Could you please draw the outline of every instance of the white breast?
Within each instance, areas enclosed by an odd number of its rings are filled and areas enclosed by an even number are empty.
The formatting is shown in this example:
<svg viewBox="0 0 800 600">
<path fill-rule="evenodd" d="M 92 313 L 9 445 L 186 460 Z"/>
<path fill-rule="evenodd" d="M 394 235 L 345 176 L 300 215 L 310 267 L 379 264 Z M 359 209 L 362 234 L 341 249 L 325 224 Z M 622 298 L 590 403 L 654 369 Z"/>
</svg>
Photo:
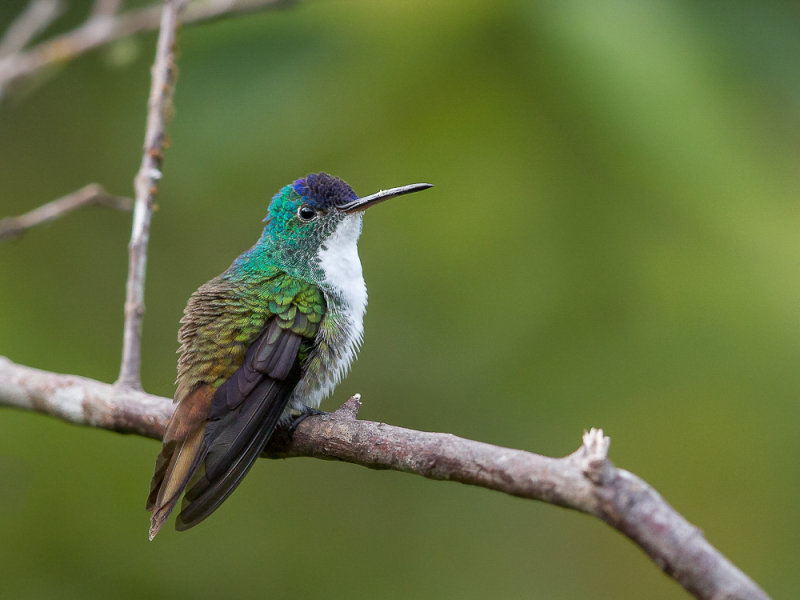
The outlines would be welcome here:
<svg viewBox="0 0 800 600">
<path fill-rule="evenodd" d="M 363 338 L 363 322 L 367 301 L 367 292 L 357 246 L 362 224 L 362 213 L 356 213 L 345 218 L 323 244 L 316 257 L 324 278 L 319 283 L 325 295 L 328 309 L 321 325 L 319 334 L 325 343 L 318 346 L 318 354 L 321 364 L 321 372 L 314 378 L 307 377 L 299 383 L 290 402 L 296 410 L 303 404 L 316 408 L 324 398 L 330 394 L 349 369 Z"/>
<path fill-rule="evenodd" d="M 359 323 L 359 327 L 363 328 L 362 320 L 364 315 L 367 301 L 367 293 L 361 264 L 358 254 L 357 243 L 362 229 L 362 213 L 358 213 L 348 216 L 340 223 L 335 231 L 323 244 L 318 254 L 319 264 L 324 275 L 324 284 L 333 289 L 339 297 L 343 308 L 349 310 Z"/>
</svg>

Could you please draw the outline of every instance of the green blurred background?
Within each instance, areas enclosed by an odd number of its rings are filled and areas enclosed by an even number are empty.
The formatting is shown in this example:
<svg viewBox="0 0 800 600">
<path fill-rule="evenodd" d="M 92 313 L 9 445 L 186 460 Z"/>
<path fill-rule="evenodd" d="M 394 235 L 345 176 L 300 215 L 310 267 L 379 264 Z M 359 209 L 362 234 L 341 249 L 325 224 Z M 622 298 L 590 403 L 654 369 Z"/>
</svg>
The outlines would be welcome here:
<svg viewBox="0 0 800 600">
<path fill-rule="evenodd" d="M 795 3 L 727 2 L 323 1 L 182 30 L 180 37 L 180 76 L 148 266 L 143 376 L 147 391 L 172 396 L 177 323 L 188 295 L 257 239 L 268 200 L 283 184 L 320 169 L 344 177 L 361 194 L 416 181 L 435 182 L 435 190 L 382 205 L 367 216 L 360 248 L 370 295 L 365 344 L 352 373 L 323 407 L 332 409 L 354 392 L 364 394 L 362 417 L 554 455 L 573 452 L 585 427 L 602 426 L 612 438 L 611 459 L 649 481 L 718 548 L 778 599 L 800 595 L 800 435 L 800 310 L 800 151 L 800 11 Z M 0 591 L 5 598 L 312 598 L 686 598 L 629 540 L 594 519 L 550 506 L 463 486 L 316 460 L 260 461 L 237 492 L 211 520 L 183 535 L 168 529 L 149 544 L 144 502 L 158 444 L 152 440 L 75 427 L 47 417 L 4 409 L 0 426 Z M 0 108 L 0 215 L 16 215 L 96 180 L 117 194 L 130 195 L 140 157 L 155 33 L 123 42 L 70 63 Z M 112 381 L 118 372 L 130 215 L 93 207 L 0 246 L 0 353 L 22 364 Z M 92 3 L 75 2 L 53 31 L 75 27 Z M 0 25 L 6 26 L 28 0 L 11 0 L 0 6 Z"/>
</svg>

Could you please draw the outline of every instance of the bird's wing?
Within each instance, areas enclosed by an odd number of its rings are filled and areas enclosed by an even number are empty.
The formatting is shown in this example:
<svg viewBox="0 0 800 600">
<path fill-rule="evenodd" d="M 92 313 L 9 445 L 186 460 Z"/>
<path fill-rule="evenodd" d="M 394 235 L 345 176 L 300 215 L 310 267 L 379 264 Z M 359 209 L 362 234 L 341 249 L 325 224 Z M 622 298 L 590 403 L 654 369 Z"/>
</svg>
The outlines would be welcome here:
<svg viewBox="0 0 800 600">
<path fill-rule="evenodd" d="M 188 488 L 176 526 L 179 531 L 192 527 L 210 515 L 232 492 L 252 465 L 274 430 L 302 373 L 303 361 L 313 345 L 321 311 L 316 305 L 312 311 L 301 305 L 286 307 L 271 318 L 246 351 L 242 364 L 219 386 L 209 383 L 198 384 L 182 398 L 168 426 L 151 485 L 147 508 L 152 511 L 150 535 L 152 539 L 169 516 L 184 489 Z"/>
<path fill-rule="evenodd" d="M 249 348 L 242 366 L 214 392 L 203 444 L 208 450 L 201 467 L 195 474 L 184 497 L 181 511 L 176 522 L 176 529 L 185 530 L 204 520 L 230 495 L 253 464 L 273 432 L 287 405 L 292 392 L 301 375 L 299 352 L 303 337 L 287 329 L 281 329 L 279 320 L 273 319 L 258 340 Z"/>
</svg>

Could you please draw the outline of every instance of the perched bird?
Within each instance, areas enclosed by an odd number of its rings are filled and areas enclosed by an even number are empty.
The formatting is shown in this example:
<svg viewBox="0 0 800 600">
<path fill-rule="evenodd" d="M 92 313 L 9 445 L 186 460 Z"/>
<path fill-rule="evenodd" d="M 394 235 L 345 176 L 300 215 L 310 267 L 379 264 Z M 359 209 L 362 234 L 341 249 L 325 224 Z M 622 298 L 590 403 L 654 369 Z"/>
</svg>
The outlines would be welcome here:
<svg viewBox="0 0 800 600">
<path fill-rule="evenodd" d="M 177 407 L 167 427 L 151 484 L 146 508 L 151 512 L 150 540 L 157 534 L 185 490 L 181 511 L 176 520 L 176 529 L 185 530 L 204 520 L 230 495 L 251 467 L 279 422 L 288 424 L 293 416 L 313 414 L 324 397 L 331 393 L 348 369 L 361 342 L 367 294 L 357 249 L 365 209 L 386 199 L 432 187 L 424 182 L 396 188 L 359 198 L 345 181 L 322 172 L 300 179 L 280 190 L 270 202 L 262 235 L 255 245 L 237 258 L 225 272 L 200 287 L 187 302 L 179 333 L 180 351 L 176 396 Z"/>
</svg>

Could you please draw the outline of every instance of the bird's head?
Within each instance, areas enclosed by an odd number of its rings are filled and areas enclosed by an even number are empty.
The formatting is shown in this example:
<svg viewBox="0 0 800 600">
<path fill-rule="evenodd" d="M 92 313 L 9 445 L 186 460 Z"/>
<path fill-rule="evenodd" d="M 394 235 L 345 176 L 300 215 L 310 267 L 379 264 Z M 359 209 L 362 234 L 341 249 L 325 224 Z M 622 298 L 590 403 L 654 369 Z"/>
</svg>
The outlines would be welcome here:
<svg viewBox="0 0 800 600">
<path fill-rule="evenodd" d="M 260 243 L 270 248 L 287 268 L 302 275 L 317 262 L 321 251 L 339 251 L 338 245 L 344 252 L 348 247 L 354 249 L 361 231 L 362 216 L 365 209 L 387 199 L 429 188 L 432 184 L 420 183 L 391 189 L 360 198 L 346 182 L 334 176 L 324 173 L 310 174 L 283 188 L 272 198 L 265 221 L 266 225 Z"/>
</svg>

